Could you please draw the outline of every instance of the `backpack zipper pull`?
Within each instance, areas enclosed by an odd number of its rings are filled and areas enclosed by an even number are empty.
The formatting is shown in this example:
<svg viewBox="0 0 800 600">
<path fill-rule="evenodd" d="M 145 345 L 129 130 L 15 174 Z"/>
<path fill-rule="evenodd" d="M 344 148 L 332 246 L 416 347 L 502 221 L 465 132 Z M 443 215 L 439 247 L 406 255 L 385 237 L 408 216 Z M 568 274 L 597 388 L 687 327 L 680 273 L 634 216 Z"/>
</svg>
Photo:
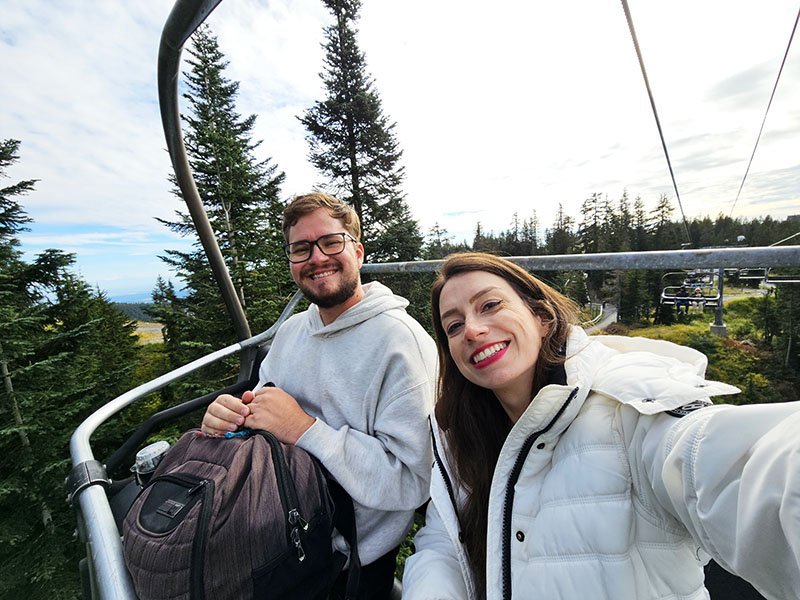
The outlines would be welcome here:
<svg viewBox="0 0 800 600">
<path fill-rule="evenodd" d="M 296 549 L 298 560 L 299 562 L 303 562 L 305 560 L 306 556 L 300 540 L 299 532 L 297 527 L 294 527 L 291 531 L 291 539 Z"/>
<path fill-rule="evenodd" d="M 308 522 L 301 516 L 296 508 L 294 508 L 289 511 L 288 516 L 289 523 L 293 526 L 299 524 L 305 532 L 308 528 Z"/>
<path fill-rule="evenodd" d="M 288 521 L 293 527 L 290 533 L 291 539 L 296 549 L 298 559 L 300 562 L 304 562 L 306 556 L 301 543 L 299 532 L 297 525 L 299 525 L 305 532 L 308 528 L 308 522 L 303 519 L 296 508 L 291 508 L 288 514 Z"/>
</svg>

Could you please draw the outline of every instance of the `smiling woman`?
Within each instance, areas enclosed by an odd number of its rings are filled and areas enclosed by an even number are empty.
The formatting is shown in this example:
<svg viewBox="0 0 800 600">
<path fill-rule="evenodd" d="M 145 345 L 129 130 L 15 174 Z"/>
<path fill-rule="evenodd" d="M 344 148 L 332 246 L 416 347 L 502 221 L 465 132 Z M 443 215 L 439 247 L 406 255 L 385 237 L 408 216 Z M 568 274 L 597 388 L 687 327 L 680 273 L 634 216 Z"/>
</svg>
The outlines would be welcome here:
<svg viewBox="0 0 800 600">
<path fill-rule="evenodd" d="M 800 524 L 800 487 L 794 474 L 800 472 L 799 403 L 739 406 L 712 405 L 711 397 L 740 391 L 732 386 L 705 379 L 706 357 L 696 350 L 662 341 L 606 336 L 590 338 L 576 325 L 572 303 L 509 260 L 482 253 L 453 254 L 444 261 L 430 295 L 440 362 L 438 395 L 433 426 L 434 464 L 425 526 L 414 539 L 416 553 L 406 561 L 402 598 L 409 600 L 533 597 L 560 599 L 585 598 L 667 598 L 708 599 L 703 566 L 712 558 L 771 598 L 800 597 Z"/>
<path fill-rule="evenodd" d="M 440 317 L 434 316 L 435 328 L 444 331 L 448 341 L 448 354 L 443 359 L 444 369 L 453 368 L 448 362 L 448 357 L 463 376 L 476 386 L 492 390 L 512 422 L 516 422 L 524 411 L 533 395 L 534 383 L 543 381 L 542 373 L 535 377 L 543 344 L 562 346 L 563 340 L 550 335 L 551 325 L 555 334 L 556 320 L 545 307 L 549 303 L 558 302 L 571 309 L 569 300 L 559 298 L 555 291 L 542 283 L 537 291 L 527 290 L 524 295 L 518 293 L 510 283 L 500 276 L 483 270 L 459 272 L 451 272 L 443 284 L 434 286 L 433 294 L 439 296 Z M 527 302 L 522 298 L 532 298 L 530 291 L 542 293 L 543 299 Z M 560 357 L 551 354 L 550 358 L 560 363 Z M 542 372 L 549 367 L 543 360 Z"/>
</svg>

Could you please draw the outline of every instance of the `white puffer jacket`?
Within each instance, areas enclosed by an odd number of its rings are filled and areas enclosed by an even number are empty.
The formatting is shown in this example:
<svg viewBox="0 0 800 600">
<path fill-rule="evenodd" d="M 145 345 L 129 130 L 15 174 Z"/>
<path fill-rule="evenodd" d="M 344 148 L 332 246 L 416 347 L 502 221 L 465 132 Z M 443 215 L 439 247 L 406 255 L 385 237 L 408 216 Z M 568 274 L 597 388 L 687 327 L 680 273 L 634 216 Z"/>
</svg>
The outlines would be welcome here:
<svg viewBox="0 0 800 600">
<path fill-rule="evenodd" d="M 704 380 L 706 357 L 697 351 L 661 341 L 611 336 L 589 337 L 574 327 L 567 345 L 566 385 L 548 385 L 539 393 L 511 431 L 500 454 L 491 487 L 487 541 L 487 599 L 587 600 L 706 599 L 703 568 L 710 556 L 727 569 L 750 581 L 766 598 L 800 599 L 800 403 L 744 406 L 703 406 L 711 395 L 736 393 L 736 387 Z M 462 504 L 465 495 L 446 460 L 447 453 L 437 429 L 435 436 L 436 453 L 426 525 L 415 538 L 416 553 L 406 561 L 403 600 L 457 600 L 476 598 L 453 504 Z"/>
</svg>

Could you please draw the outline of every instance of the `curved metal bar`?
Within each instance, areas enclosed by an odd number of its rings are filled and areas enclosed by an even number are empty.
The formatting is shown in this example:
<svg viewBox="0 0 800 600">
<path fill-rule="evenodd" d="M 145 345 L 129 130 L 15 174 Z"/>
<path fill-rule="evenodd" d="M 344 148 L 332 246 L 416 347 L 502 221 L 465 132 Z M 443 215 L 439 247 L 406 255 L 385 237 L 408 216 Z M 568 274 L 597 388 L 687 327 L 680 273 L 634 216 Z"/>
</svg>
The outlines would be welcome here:
<svg viewBox="0 0 800 600">
<path fill-rule="evenodd" d="M 280 326 L 293 312 L 303 295 L 298 289 L 292 297 L 276 322 L 265 331 L 244 341 L 233 344 L 188 363 L 135 388 L 108 402 L 84 420 L 73 433 L 70 440 L 70 453 L 73 466 L 88 461 L 95 460 L 89 441 L 97 427 L 118 412 L 138 399 L 171 383 L 198 369 L 216 362 L 241 350 L 257 346 L 272 339 Z"/>
<path fill-rule="evenodd" d="M 119 533 L 104 489 L 93 484 L 76 496 L 82 518 L 82 528 L 94 573 L 94 579 L 100 599 L 128 600 L 136 597 L 125 565 Z M 70 440 L 70 452 L 73 466 L 95 459 L 89 443 L 90 437 L 97 427 L 114 414 L 137 399 L 188 373 L 240 350 L 241 344 L 237 343 L 195 361 L 136 388 L 112 400 L 87 418 L 75 431 Z"/>
<path fill-rule="evenodd" d="M 115 414 L 138 399 L 167 385 L 202 367 L 212 364 L 225 357 L 238 353 L 243 348 L 243 343 L 236 343 L 202 357 L 156 378 L 129 391 L 108 402 L 84 420 L 73 433 L 70 440 L 70 453 L 73 466 L 95 458 L 90 446 L 89 439 L 99 425 L 103 423 Z"/>
<path fill-rule="evenodd" d="M 159 426 L 207 405 L 220 394 L 239 394 L 248 388 L 247 384 L 254 384 L 252 377 L 257 376 L 259 364 L 251 360 L 247 365 L 247 378 L 239 381 L 227 387 L 184 402 L 178 405 L 170 407 L 152 415 L 144 422 L 136 430 L 112 455 L 105 460 L 105 468 L 109 474 L 119 467 L 123 460 L 129 459 L 142 442 Z M 240 343 L 244 355 L 246 350 L 255 350 L 253 357 L 258 356 L 258 347 L 266 353 L 271 345 L 271 341 L 280 326 L 294 311 L 302 295 L 298 289 L 290 300 L 275 323 L 267 330 L 245 341 Z M 138 394 L 134 400 L 140 398 L 143 394 Z"/>
<path fill-rule="evenodd" d="M 136 600 L 136 595 L 131 580 L 126 568 L 120 538 L 105 490 L 97 485 L 86 488 L 77 498 L 81 513 L 86 544 L 94 575 L 92 586 L 96 586 L 97 598 L 104 600 Z"/>
<path fill-rule="evenodd" d="M 181 132 L 178 85 L 180 58 L 183 45 L 222 0 L 178 0 L 174 6 L 163 29 L 158 58 L 158 79 L 159 101 L 167 145 L 180 190 L 186 203 L 215 278 L 218 284 L 234 326 L 238 339 L 243 340 L 251 337 L 250 327 L 229 273 L 193 178 Z"/>
<path fill-rule="evenodd" d="M 82 518 L 82 529 L 93 569 L 99 598 L 119 600 L 135 599 L 135 594 L 125 566 L 119 535 L 105 490 L 99 486 L 93 484 L 77 494 L 77 502 Z M 74 432 L 70 440 L 70 452 L 73 466 L 95 459 L 90 445 L 90 438 L 98 426 L 115 414 L 138 399 L 196 370 L 237 352 L 269 342 L 274 336 L 280 326 L 294 311 L 302 296 L 298 289 L 292 297 L 276 322 L 267 330 L 242 342 L 234 344 L 192 362 L 138 387 L 112 400 L 89 416 Z"/>
</svg>

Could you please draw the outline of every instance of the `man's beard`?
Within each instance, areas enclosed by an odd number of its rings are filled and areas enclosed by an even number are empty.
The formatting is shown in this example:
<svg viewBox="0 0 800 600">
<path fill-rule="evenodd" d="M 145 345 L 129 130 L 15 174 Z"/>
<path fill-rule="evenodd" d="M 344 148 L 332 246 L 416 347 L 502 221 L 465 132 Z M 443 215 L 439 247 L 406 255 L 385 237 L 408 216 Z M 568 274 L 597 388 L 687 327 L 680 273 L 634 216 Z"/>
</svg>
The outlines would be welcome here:
<svg viewBox="0 0 800 600">
<path fill-rule="evenodd" d="M 323 295 L 318 295 L 312 292 L 304 285 L 299 286 L 305 297 L 320 308 L 325 309 L 332 308 L 343 303 L 349 299 L 355 294 L 358 284 L 358 278 L 353 278 L 344 281 L 337 291 Z"/>
</svg>

